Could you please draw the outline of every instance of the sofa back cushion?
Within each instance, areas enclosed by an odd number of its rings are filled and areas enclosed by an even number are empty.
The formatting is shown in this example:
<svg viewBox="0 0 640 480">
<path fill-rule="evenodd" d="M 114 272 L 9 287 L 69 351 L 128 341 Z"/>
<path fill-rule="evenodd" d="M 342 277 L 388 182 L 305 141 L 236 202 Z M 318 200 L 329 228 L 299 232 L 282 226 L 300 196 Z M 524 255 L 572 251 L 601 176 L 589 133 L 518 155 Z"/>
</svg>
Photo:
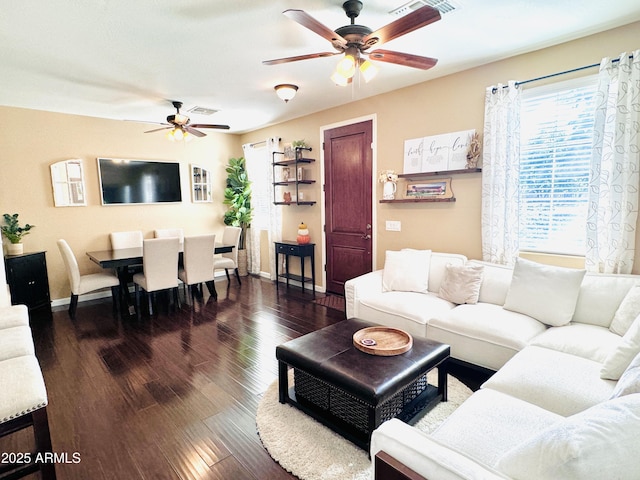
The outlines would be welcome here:
<svg viewBox="0 0 640 480">
<path fill-rule="evenodd" d="M 428 288 L 430 292 L 438 294 L 445 275 L 447 264 L 463 266 L 467 261 L 467 257 L 463 255 L 446 253 L 432 252 L 429 270 L 429 275 Z"/>
<path fill-rule="evenodd" d="M 615 314 L 622 301 L 631 287 L 640 282 L 640 275 L 609 274 L 587 273 L 582 282 L 572 321 L 609 328 Z"/>
<path fill-rule="evenodd" d="M 467 263 L 484 266 L 483 271 L 483 276 L 480 289 L 478 301 L 484 303 L 489 303 L 502 306 L 504 304 L 509 287 L 511 283 L 514 268 L 506 266 L 478 260 L 471 260 Z"/>
</svg>

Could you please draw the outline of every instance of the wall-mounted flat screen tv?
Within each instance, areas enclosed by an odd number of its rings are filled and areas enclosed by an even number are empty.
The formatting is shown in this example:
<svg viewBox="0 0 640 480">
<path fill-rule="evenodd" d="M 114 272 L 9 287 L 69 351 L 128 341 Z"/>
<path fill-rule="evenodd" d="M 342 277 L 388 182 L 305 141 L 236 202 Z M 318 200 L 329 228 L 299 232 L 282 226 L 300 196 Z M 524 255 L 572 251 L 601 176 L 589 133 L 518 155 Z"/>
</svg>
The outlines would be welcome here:
<svg viewBox="0 0 640 480">
<path fill-rule="evenodd" d="M 98 166 L 101 189 L 102 205 L 133 204 L 146 204 L 178 202 L 182 201 L 179 163 L 174 162 L 98 158 Z"/>
</svg>

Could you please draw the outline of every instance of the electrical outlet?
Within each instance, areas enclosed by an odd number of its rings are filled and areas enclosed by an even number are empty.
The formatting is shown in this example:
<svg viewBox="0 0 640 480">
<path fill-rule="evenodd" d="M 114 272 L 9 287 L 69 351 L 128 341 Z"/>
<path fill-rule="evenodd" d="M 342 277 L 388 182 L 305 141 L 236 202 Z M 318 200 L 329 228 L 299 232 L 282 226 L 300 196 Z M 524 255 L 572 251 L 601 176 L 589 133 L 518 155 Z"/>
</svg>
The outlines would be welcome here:
<svg viewBox="0 0 640 480">
<path fill-rule="evenodd" d="M 397 231 L 397 232 L 401 231 L 401 222 L 399 221 L 386 221 L 386 230 L 389 231 Z"/>
</svg>

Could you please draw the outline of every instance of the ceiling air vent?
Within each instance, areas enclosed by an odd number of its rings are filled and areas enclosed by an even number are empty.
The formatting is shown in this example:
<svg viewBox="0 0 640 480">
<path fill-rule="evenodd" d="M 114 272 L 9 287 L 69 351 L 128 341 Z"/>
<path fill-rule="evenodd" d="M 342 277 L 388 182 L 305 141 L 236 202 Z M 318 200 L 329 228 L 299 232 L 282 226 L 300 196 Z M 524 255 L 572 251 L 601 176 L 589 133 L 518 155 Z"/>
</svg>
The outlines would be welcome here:
<svg viewBox="0 0 640 480">
<path fill-rule="evenodd" d="M 211 115 L 219 111 L 219 110 L 196 106 L 188 110 L 188 112 L 203 115 Z"/>
<path fill-rule="evenodd" d="M 389 12 L 392 15 L 401 17 L 424 6 L 428 5 L 438 10 L 443 15 L 459 9 L 459 7 L 449 0 L 412 0 L 406 4 L 395 9 Z"/>
</svg>

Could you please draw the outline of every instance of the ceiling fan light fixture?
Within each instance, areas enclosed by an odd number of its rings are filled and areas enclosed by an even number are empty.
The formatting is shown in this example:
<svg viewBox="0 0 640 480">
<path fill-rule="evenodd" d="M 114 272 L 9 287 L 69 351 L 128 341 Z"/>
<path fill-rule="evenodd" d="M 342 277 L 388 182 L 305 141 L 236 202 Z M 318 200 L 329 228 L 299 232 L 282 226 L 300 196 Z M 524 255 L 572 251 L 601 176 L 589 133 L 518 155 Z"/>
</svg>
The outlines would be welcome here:
<svg viewBox="0 0 640 480">
<path fill-rule="evenodd" d="M 355 72 L 356 64 L 356 57 L 350 54 L 346 54 L 343 59 L 340 60 L 336 68 L 336 73 L 337 73 L 346 78 L 350 78 L 354 76 Z"/>
<path fill-rule="evenodd" d="M 294 98 L 296 94 L 299 87 L 297 85 L 289 84 L 279 84 L 274 87 L 277 95 L 281 99 L 286 103 L 290 100 Z"/>
<path fill-rule="evenodd" d="M 378 73 L 379 69 L 374 63 L 367 59 L 365 60 L 361 59 L 359 69 L 362 76 L 367 83 L 375 77 Z"/>
<path fill-rule="evenodd" d="M 351 83 L 352 83 L 352 77 L 350 78 L 345 77 L 336 71 L 336 73 L 335 71 L 331 77 L 330 77 L 333 82 L 338 86 L 344 87 Z"/>
</svg>

